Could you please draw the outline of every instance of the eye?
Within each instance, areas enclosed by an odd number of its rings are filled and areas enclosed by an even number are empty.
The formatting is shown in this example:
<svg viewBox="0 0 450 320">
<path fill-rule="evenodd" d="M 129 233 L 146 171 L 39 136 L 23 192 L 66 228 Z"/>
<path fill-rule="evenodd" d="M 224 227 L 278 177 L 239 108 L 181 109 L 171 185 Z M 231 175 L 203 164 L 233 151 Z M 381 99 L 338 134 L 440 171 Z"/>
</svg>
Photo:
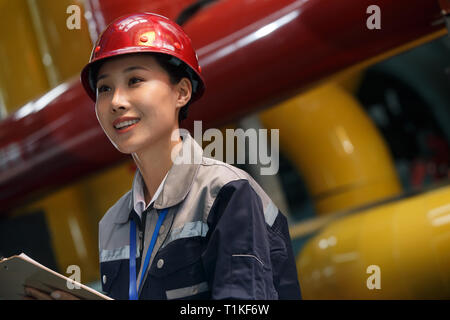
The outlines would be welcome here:
<svg viewBox="0 0 450 320">
<path fill-rule="evenodd" d="M 110 89 L 108 86 L 104 85 L 101 86 L 97 88 L 97 89 L 99 93 L 106 92 L 104 91 L 109 91 Z"/>
<path fill-rule="evenodd" d="M 129 85 L 133 85 L 135 84 L 144 81 L 141 79 L 136 77 L 132 77 L 131 79 L 130 77 L 129 84 Z"/>
</svg>

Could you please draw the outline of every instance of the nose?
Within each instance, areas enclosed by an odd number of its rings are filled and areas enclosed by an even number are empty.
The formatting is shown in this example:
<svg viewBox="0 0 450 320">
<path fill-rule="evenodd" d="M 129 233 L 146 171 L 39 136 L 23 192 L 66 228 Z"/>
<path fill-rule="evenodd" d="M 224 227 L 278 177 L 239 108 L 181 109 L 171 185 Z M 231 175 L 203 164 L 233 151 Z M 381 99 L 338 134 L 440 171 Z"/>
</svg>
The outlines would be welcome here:
<svg viewBox="0 0 450 320">
<path fill-rule="evenodd" d="M 128 103 L 125 95 L 118 87 L 114 92 L 111 102 L 111 112 L 115 113 L 116 112 L 119 110 L 126 110 L 128 107 Z"/>
</svg>

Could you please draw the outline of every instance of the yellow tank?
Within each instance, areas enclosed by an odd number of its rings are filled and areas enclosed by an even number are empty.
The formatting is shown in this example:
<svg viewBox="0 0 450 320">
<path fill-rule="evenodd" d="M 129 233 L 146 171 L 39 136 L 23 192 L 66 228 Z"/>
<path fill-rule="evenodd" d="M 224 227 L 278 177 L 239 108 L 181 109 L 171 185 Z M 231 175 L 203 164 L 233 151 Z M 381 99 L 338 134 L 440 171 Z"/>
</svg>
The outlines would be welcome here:
<svg viewBox="0 0 450 320">
<path fill-rule="evenodd" d="M 345 217 L 330 223 L 308 241 L 297 257 L 297 269 L 304 299 L 450 299 L 450 186 L 444 186 L 421 194 L 383 204 Z"/>
</svg>

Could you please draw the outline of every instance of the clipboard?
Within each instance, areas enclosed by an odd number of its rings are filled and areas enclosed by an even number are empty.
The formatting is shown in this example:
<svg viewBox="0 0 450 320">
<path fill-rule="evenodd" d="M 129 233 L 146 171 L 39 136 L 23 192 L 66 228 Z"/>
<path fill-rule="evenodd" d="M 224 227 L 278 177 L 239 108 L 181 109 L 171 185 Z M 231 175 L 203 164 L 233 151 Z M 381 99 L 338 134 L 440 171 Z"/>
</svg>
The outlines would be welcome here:
<svg viewBox="0 0 450 320">
<path fill-rule="evenodd" d="M 87 286 L 77 282 L 46 267 L 40 264 L 22 252 L 21 254 L 9 257 L 0 261 L 0 300 L 21 300 L 24 295 L 24 286 L 32 287 L 48 294 L 55 290 L 60 290 L 71 294 L 81 299 L 94 300 L 114 300 L 109 297 Z M 70 285 L 74 289 L 69 289 L 68 283 Z"/>
</svg>

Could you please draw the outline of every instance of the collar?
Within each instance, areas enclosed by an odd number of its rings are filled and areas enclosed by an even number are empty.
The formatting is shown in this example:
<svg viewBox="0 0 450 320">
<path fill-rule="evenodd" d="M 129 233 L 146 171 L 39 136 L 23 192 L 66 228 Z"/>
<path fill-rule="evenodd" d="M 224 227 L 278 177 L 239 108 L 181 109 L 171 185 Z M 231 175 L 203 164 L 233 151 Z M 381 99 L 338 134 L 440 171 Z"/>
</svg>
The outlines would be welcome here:
<svg viewBox="0 0 450 320">
<path fill-rule="evenodd" d="M 132 198 L 134 211 L 141 217 L 143 211 L 145 211 L 157 198 L 161 192 L 165 181 L 167 176 L 167 173 L 154 194 L 147 206 L 144 194 L 144 187 L 145 183 L 141 174 L 138 168 L 137 168 L 133 182 L 132 187 Z"/>
<path fill-rule="evenodd" d="M 188 131 L 184 129 L 180 129 L 180 134 L 182 141 L 182 147 L 178 153 L 176 159 L 171 168 L 166 175 L 165 180 L 162 184 L 161 192 L 157 195 L 155 194 L 156 198 L 153 203 L 153 207 L 157 209 L 162 209 L 174 206 L 183 201 L 188 193 L 191 187 L 198 170 L 200 164 L 202 160 L 203 150 L 201 146 L 193 139 Z M 131 213 L 134 208 L 133 202 L 134 196 L 133 191 L 135 181 L 140 173 L 137 169 L 133 183 L 133 187 L 128 198 L 128 211 L 122 210 L 119 213 L 116 219 L 116 223 L 124 223 L 128 222 Z M 185 161 L 180 161 L 181 158 Z"/>
</svg>

